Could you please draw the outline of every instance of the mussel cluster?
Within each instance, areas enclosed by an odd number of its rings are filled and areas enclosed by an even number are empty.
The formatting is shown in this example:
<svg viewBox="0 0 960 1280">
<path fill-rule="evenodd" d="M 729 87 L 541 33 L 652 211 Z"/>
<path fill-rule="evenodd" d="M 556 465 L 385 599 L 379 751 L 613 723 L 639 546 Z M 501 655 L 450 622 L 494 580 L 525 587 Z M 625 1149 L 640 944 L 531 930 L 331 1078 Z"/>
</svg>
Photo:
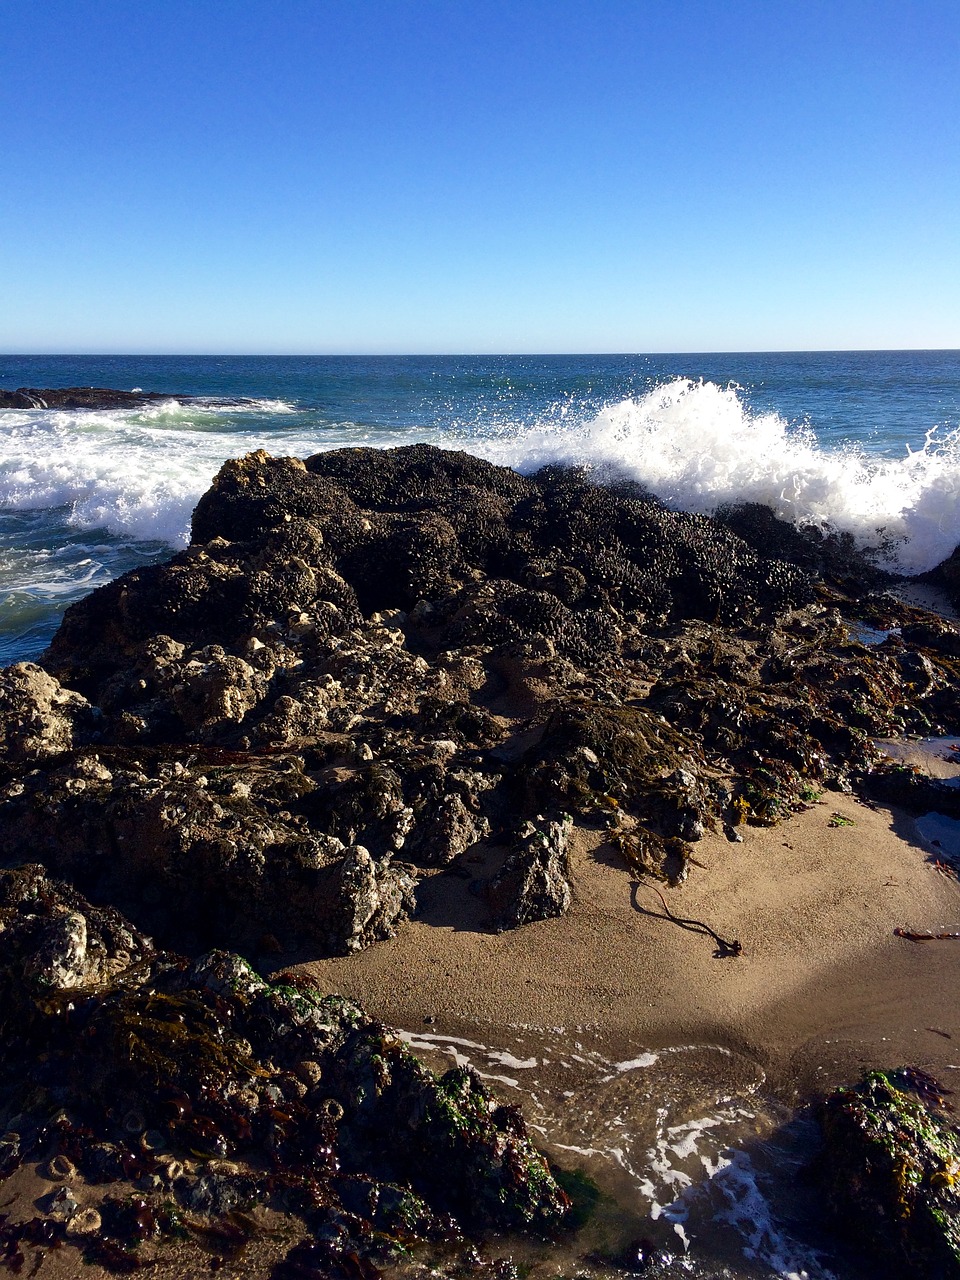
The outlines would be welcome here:
<svg viewBox="0 0 960 1280">
<path fill-rule="evenodd" d="M 40 1222 L 3 1225 L 11 1259 L 23 1243 L 74 1242 L 91 1260 L 132 1267 L 144 1242 L 186 1236 L 235 1248 L 256 1229 L 252 1213 L 269 1208 L 290 1218 L 331 1253 L 383 1260 L 414 1241 L 457 1239 L 466 1229 L 555 1229 L 562 1224 L 570 1202 L 529 1140 L 519 1112 L 495 1106 L 474 1073 L 458 1068 L 437 1079 L 394 1036 L 345 999 L 322 995 L 302 979 L 266 981 L 234 952 L 210 952 L 194 960 L 158 950 L 111 908 L 95 908 L 35 865 L 0 873 L 0 925 L 5 943 L 0 965 L 0 1029 L 5 1051 L 0 1069 L 1 1173 L 9 1179 L 26 1161 L 54 1184 Z"/>
</svg>

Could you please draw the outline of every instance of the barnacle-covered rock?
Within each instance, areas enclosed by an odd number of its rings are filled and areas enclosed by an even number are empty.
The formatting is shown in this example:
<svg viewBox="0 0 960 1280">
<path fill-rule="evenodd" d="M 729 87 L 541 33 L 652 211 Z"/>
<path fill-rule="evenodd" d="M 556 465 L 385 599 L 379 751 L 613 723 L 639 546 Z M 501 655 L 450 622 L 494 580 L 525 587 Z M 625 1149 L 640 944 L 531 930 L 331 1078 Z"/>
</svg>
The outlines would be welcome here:
<svg viewBox="0 0 960 1280">
<path fill-rule="evenodd" d="M 96 1209 L 102 1222 L 74 1242 L 115 1238 L 127 1247 L 183 1228 L 169 1197 L 190 1214 L 221 1219 L 259 1203 L 293 1213 L 324 1240 L 322 1225 L 334 1215 L 343 1227 L 342 1249 L 356 1253 L 372 1246 L 366 1216 L 410 1238 L 456 1238 L 462 1229 L 549 1229 L 562 1223 L 569 1204 L 514 1109 L 497 1107 L 475 1075 L 455 1070 L 438 1079 L 412 1056 L 400 1039 L 341 996 L 325 996 L 303 981 L 266 980 L 236 953 L 217 950 L 190 963 L 174 953 L 158 952 L 113 910 L 94 908 L 72 889 L 30 866 L 0 873 L 0 1133 L 15 1113 L 18 1126 L 0 1142 L 0 1176 L 7 1176 L 20 1161 L 44 1159 L 59 1178 L 79 1169 L 89 1185 L 109 1187 Z M 79 1207 L 52 1195 L 47 1218 L 70 1222 Z M 362 1200 L 370 1213 L 358 1220 Z"/>
<path fill-rule="evenodd" d="M 467 1227 L 544 1228 L 561 1221 L 570 1203 L 554 1180 L 543 1157 L 530 1145 L 519 1109 L 491 1106 L 490 1095 L 474 1071 L 457 1067 L 438 1078 L 426 1070 L 399 1041 L 385 1038 L 381 1027 L 360 1027 L 347 1039 L 331 1067 L 335 1093 L 345 1112 L 339 1122 L 344 1166 L 373 1168 L 385 1178 L 407 1183 L 429 1203 L 442 1205 Z M 389 1145 L 382 1140 L 385 1132 L 392 1134 Z"/>
<path fill-rule="evenodd" d="M 947 1111 L 942 1089 L 930 1076 L 911 1067 L 898 1071 L 872 1072 L 856 1087 L 836 1091 L 828 1098 L 821 1117 L 826 1145 L 820 1165 L 830 1207 L 841 1219 L 846 1230 L 853 1230 L 868 1249 L 902 1265 L 909 1274 L 941 1280 L 960 1278 L 960 1137 Z"/>
<path fill-rule="evenodd" d="M 19 1017 L 44 995 L 74 988 L 95 989 L 150 959 L 154 952 L 152 941 L 133 927 L 113 907 L 94 907 L 71 886 L 50 880 L 42 865 L 30 864 L 0 871 L 0 934 L 3 940 L 0 982 L 0 1035 L 16 1034 Z"/>
<path fill-rule="evenodd" d="M 110 768 L 101 754 L 81 753 L 43 776 L 34 773 L 0 787 L 0 805 L 7 819 L 0 828 L 0 857 L 10 863 L 30 854 L 100 898 L 115 902 L 139 918 L 149 918 L 153 931 L 184 946 L 257 940 L 264 933 L 309 938 L 334 955 L 391 936 L 412 905 L 413 880 L 383 857 L 361 875 L 355 857 L 341 840 L 311 829 L 302 815 L 291 812 L 314 787 L 301 758 L 285 756 L 226 758 L 215 753 L 202 762 L 192 753 L 148 757 L 124 751 L 110 755 Z"/>
<path fill-rule="evenodd" d="M 10 762 L 35 762 L 63 752 L 73 746 L 77 730 L 92 730 L 95 711 L 81 695 L 65 687 L 35 663 L 20 663 L 0 671 L 0 757 Z"/>
<path fill-rule="evenodd" d="M 359 951 L 372 942 L 391 936 L 395 925 L 413 906 L 414 881 L 406 871 L 392 866 L 389 856 L 377 862 L 363 846 L 354 846 L 347 851 L 341 866 L 341 921 L 337 929 L 338 940 L 347 952 Z"/>
</svg>

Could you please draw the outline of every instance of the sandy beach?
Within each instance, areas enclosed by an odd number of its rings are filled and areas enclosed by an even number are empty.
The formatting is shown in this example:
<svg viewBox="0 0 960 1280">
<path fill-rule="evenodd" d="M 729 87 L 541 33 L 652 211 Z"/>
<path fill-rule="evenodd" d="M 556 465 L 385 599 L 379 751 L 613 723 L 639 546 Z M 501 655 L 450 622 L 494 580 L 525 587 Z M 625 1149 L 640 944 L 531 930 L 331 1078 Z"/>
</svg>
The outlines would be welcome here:
<svg viewBox="0 0 960 1280">
<path fill-rule="evenodd" d="M 906 815 L 869 807 L 850 797 L 829 794 L 810 809 L 773 828 L 744 827 L 742 844 L 711 834 L 698 844 L 688 883 L 663 892 L 674 915 L 698 919 L 744 944 L 742 957 L 716 959 L 712 939 L 667 921 L 651 882 L 637 883 L 597 832 L 579 831 L 572 858 L 573 905 L 566 916 L 497 935 L 486 928 L 485 910 L 464 879 L 449 873 L 428 879 L 420 889 L 421 911 L 394 939 L 353 957 L 312 962 L 302 966 L 320 986 L 358 999 L 376 1016 L 402 1028 L 454 1033 L 481 1028 L 494 1040 L 506 1027 L 598 1029 L 612 1059 L 621 1060 L 680 1041 L 709 1041 L 735 1048 L 755 1058 L 785 1101 L 856 1076 L 860 1068 L 910 1063 L 947 1077 L 960 1060 L 957 982 L 960 977 L 960 940 L 916 943 L 894 937 L 895 927 L 940 931 L 960 924 L 960 885 L 937 868 Z"/>
</svg>

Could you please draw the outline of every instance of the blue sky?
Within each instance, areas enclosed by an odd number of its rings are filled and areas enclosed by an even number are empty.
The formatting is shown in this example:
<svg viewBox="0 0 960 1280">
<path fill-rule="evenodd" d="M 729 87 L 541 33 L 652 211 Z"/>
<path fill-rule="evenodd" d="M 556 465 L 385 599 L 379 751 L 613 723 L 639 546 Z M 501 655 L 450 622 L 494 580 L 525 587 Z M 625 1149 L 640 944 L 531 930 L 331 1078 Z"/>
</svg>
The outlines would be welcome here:
<svg viewBox="0 0 960 1280">
<path fill-rule="evenodd" d="M 0 11 L 0 350 L 7 352 L 539 352 L 758 350 L 960 346 L 960 8 L 955 1 L 620 0 L 350 0 L 6 0 Z"/>
</svg>

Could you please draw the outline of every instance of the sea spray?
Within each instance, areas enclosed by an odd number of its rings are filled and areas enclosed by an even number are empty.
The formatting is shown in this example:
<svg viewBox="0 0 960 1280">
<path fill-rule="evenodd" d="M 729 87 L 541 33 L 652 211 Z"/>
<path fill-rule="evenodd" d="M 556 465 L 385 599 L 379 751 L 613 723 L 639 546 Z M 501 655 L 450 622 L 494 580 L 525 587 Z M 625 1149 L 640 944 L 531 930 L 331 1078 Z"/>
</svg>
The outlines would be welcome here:
<svg viewBox="0 0 960 1280">
<path fill-rule="evenodd" d="M 105 530 L 121 538 L 186 545 L 192 508 L 224 460 L 257 448 L 303 456 L 333 448 L 363 444 L 385 447 L 420 440 L 467 450 L 528 473 L 550 462 L 587 466 L 602 480 L 629 476 L 675 508 L 709 514 L 727 503 L 760 502 L 797 524 L 851 533 L 862 547 L 875 549 L 892 569 L 911 574 L 931 569 L 960 543 L 960 433 L 930 429 L 922 446 L 895 457 L 871 455 L 859 444 L 824 446 L 810 426 L 789 424 L 776 413 L 751 410 L 741 389 L 677 377 L 633 398 L 613 402 L 592 413 L 567 402 L 544 413 L 534 425 L 493 414 L 489 420 L 430 422 L 420 430 L 385 430 L 354 422 L 333 422 L 283 401 L 181 403 L 173 400 L 138 411 L 7 411 L 0 446 L 0 508 L 24 511 L 67 509 L 74 528 Z"/>
<path fill-rule="evenodd" d="M 634 357 L 238 358 L 6 357 L 7 385 L 108 385 L 176 388 L 196 398 L 169 398 L 135 410 L 7 410 L 0 414 L 0 659 L 35 657 L 48 641 L 63 607 L 114 576 L 187 545 L 191 510 L 225 460 L 258 449 L 301 457 L 335 448 L 424 442 L 469 451 L 527 472 L 552 461 L 587 466 L 599 480 L 629 477 L 677 508 L 708 513 L 727 503 L 760 502 L 798 523 L 848 533 L 890 568 L 916 574 L 937 565 L 960 541 L 960 446 L 955 425 L 960 412 L 960 361 L 951 353 L 843 353 L 817 356 Z M 673 376 L 699 367 L 712 377 Z"/>
<path fill-rule="evenodd" d="M 637 481 L 673 508 L 709 514 L 725 504 L 760 502 L 797 525 L 851 533 L 862 547 L 875 549 L 889 568 L 910 574 L 926 571 L 947 557 L 960 540 L 960 433 L 929 431 L 923 447 L 898 458 L 871 456 L 857 443 L 825 448 L 811 427 L 790 425 L 776 413 L 750 411 L 740 388 L 677 378 L 639 397 L 610 404 L 585 421 L 527 429 L 513 435 L 502 430 L 495 442 L 477 441 L 477 452 L 527 472 L 552 462 L 590 467 L 600 480 L 627 477 Z"/>
</svg>

